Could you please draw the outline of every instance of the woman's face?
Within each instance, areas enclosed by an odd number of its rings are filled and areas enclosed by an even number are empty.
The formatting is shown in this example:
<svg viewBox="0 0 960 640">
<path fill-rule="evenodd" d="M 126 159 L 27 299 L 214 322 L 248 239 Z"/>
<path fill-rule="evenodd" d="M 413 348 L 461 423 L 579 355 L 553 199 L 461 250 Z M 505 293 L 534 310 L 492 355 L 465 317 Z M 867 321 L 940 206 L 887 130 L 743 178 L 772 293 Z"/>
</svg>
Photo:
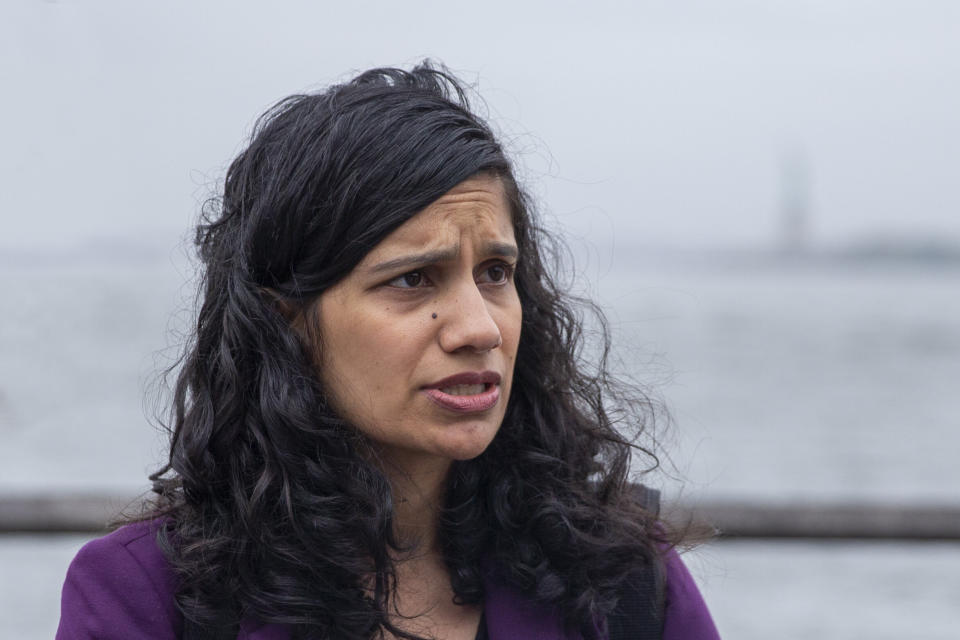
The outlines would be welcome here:
<svg viewBox="0 0 960 640">
<path fill-rule="evenodd" d="M 413 470 L 422 463 L 470 459 L 482 453 L 496 435 L 505 414 L 520 335 L 522 311 L 512 274 L 518 257 L 509 206 L 499 179 L 476 176 L 461 183 L 387 236 L 340 282 L 323 293 L 314 308 L 321 341 L 319 357 L 322 381 L 338 412 L 380 446 L 383 455 Z"/>
</svg>

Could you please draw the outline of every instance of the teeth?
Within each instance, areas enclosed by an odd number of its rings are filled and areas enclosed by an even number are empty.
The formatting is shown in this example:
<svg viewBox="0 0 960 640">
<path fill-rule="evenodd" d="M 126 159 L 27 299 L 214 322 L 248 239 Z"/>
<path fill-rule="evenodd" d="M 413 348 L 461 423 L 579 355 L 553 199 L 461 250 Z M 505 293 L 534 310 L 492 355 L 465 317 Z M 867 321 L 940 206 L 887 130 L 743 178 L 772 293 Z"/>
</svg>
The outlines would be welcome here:
<svg viewBox="0 0 960 640">
<path fill-rule="evenodd" d="M 458 396 L 471 395 L 476 395 L 482 393 L 485 389 L 485 384 L 461 384 L 443 388 L 440 390 L 445 394 Z"/>
</svg>

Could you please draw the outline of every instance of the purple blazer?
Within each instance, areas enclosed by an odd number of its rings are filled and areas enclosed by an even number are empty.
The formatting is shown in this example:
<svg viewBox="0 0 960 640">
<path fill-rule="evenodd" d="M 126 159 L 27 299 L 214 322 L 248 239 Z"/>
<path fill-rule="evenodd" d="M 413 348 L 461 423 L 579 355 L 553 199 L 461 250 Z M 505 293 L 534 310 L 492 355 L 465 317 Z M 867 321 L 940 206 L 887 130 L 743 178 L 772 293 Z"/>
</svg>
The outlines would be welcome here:
<svg viewBox="0 0 960 640">
<path fill-rule="evenodd" d="M 127 640 L 179 640 L 182 630 L 182 619 L 174 600 L 176 577 L 155 542 L 158 520 L 127 525 L 104 537 L 91 541 L 82 548 L 70 565 L 62 591 L 61 614 L 56 640 L 120 639 Z M 486 597 L 484 609 L 490 640 L 576 640 L 564 634 L 558 612 L 529 602 L 519 593 L 504 585 L 490 582 L 485 585 Z M 704 602 L 691 576 L 677 554 L 671 550 L 666 555 L 666 603 L 664 640 L 714 640 L 719 636 Z M 289 640 L 289 631 L 283 626 L 245 621 L 241 626 L 237 640 Z"/>
</svg>

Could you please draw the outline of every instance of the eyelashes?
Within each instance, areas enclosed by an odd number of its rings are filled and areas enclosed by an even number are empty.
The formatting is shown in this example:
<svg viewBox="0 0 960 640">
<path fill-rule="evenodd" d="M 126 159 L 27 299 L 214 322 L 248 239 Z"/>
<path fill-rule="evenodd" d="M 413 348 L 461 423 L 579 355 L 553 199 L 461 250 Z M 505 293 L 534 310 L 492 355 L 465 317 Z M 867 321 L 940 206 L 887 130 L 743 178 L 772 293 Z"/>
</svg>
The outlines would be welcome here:
<svg viewBox="0 0 960 640">
<path fill-rule="evenodd" d="M 517 265 L 505 262 L 497 262 L 484 267 L 478 275 L 477 282 L 482 284 L 503 285 L 511 281 Z M 424 270 L 414 270 L 400 275 L 388 281 L 385 285 L 398 289 L 421 289 L 434 284 Z"/>
<path fill-rule="evenodd" d="M 422 271 L 411 271 L 395 278 L 387 283 L 387 285 L 393 287 L 401 289 L 408 289 L 419 288 L 422 282 L 426 281 L 426 277 Z"/>
<path fill-rule="evenodd" d="M 495 284 L 505 283 L 512 278 L 514 267 L 506 263 L 496 263 L 484 269 L 484 273 L 491 274 L 497 271 L 498 276 L 490 280 L 491 283 L 497 283 Z"/>
</svg>

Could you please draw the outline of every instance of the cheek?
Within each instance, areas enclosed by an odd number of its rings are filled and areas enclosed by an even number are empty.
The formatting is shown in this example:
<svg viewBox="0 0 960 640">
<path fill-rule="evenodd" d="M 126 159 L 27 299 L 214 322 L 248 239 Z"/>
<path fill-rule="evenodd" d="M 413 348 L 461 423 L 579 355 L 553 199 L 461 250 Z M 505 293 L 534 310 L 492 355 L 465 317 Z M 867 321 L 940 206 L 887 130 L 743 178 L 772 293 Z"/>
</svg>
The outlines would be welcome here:
<svg viewBox="0 0 960 640">
<path fill-rule="evenodd" d="M 518 348 L 522 324 L 523 313 L 522 307 L 518 296 L 506 310 L 501 325 L 501 334 L 504 341 L 504 345 L 509 347 L 511 357 L 515 357 Z"/>
<path fill-rule="evenodd" d="M 508 391 L 512 388 L 513 375 L 522 329 L 522 308 L 518 298 L 514 303 L 503 307 L 499 323 L 503 343 L 501 347 L 503 356 L 507 361 L 509 380 Z"/>
<path fill-rule="evenodd" d="M 352 395 L 375 399 L 381 394 L 397 388 L 407 381 L 409 369 L 418 361 L 418 335 L 395 316 L 387 317 L 382 314 L 369 313 L 362 316 L 352 315 L 349 320 L 328 328 L 329 333 L 324 342 L 324 373 L 338 380 L 331 380 L 334 386 L 349 389 Z"/>
<path fill-rule="evenodd" d="M 383 381 L 375 376 L 384 369 L 384 365 L 376 359 L 377 349 L 373 348 L 362 328 L 355 325 L 353 332 L 346 326 L 327 326 L 321 349 L 321 362 L 320 379 L 335 412 L 362 431 L 366 431 L 369 425 L 378 423 L 378 407 L 374 400 L 383 396 L 381 386 Z"/>
<path fill-rule="evenodd" d="M 334 327 L 329 327 L 323 342 L 324 368 L 330 373 L 346 377 L 350 381 L 354 381 L 378 371 L 379 358 L 384 355 L 380 344 L 381 336 L 377 331 L 367 326 L 369 322 L 340 322 Z"/>
</svg>

